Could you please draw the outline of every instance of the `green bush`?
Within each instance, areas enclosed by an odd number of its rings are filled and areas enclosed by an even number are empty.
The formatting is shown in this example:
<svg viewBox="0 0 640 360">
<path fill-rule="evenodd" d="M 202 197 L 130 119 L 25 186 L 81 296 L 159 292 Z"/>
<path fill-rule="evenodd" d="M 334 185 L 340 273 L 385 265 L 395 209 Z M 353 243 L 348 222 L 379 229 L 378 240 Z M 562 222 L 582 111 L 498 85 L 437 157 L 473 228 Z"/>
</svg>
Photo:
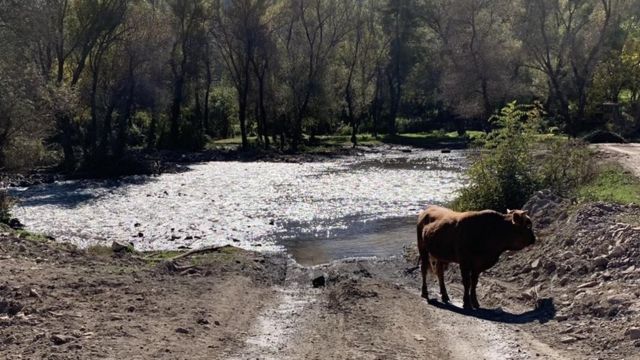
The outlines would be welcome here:
<svg viewBox="0 0 640 360">
<path fill-rule="evenodd" d="M 41 140 L 21 137 L 13 140 L 4 151 L 2 155 L 4 159 L 4 169 L 11 171 L 30 169 L 42 166 L 52 166 L 60 161 L 58 154 L 51 149 L 47 149 Z"/>
<path fill-rule="evenodd" d="M 542 112 L 538 106 L 519 105 L 513 101 L 489 120 L 499 127 L 488 135 L 483 150 L 470 168 L 468 175 L 470 181 L 469 185 L 461 190 L 460 195 L 453 204 L 454 209 L 463 210 L 492 209 L 503 212 L 506 208 L 519 208 L 536 189 L 534 173 L 530 170 L 533 159 L 531 150 L 536 128 L 535 124 L 541 120 Z"/>
<path fill-rule="evenodd" d="M 594 163 L 592 160 L 593 154 L 585 142 L 578 140 L 571 140 L 555 138 L 550 141 L 545 141 L 542 149 L 539 150 L 540 156 L 538 156 L 534 164 L 536 173 L 537 187 L 543 189 L 550 189 L 557 193 L 570 193 L 576 190 L 580 186 L 590 181 L 594 178 L 596 171 Z"/>
<path fill-rule="evenodd" d="M 490 120 L 498 127 L 486 136 L 484 146 L 468 171 L 469 184 L 461 190 L 459 196 L 451 205 L 456 210 L 468 210 L 491 209 L 498 211 L 504 211 L 509 208 L 521 208 L 535 191 L 547 188 L 560 192 L 574 191 L 577 187 L 586 182 L 594 175 L 590 159 L 591 154 L 584 143 L 559 138 L 550 140 L 541 136 L 544 113 L 539 104 L 522 105 L 512 102 L 502 109 L 500 113 Z"/>
</svg>

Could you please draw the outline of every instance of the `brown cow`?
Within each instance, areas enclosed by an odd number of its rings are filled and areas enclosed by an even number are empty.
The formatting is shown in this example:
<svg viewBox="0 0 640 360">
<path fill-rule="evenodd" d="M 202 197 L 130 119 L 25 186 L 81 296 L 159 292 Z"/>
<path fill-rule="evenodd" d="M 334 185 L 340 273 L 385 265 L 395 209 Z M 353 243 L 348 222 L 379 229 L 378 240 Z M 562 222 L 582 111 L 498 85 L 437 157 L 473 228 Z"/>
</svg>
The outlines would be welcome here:
<svg viewBox="0 0 640 360">
<path fill-rule="evenodd" d="M 480 273 L 490 268 L 497 263 L 500 255 L 507 250 L 520 250 L 536 241 L 532 228 L 532 221 L 524 210 L 509 210 L 507 214 L 503 214 L 490 210 L 466 212 L 461 213 L 437 206 L 430 206 L 420 213 L 417 226 L 418 244 L 422 277 L 422 296 L 428 300 L 426 280 L 427 270 L 430 262 L 434 263 L 434 270 L 438 278 L 443 303 L 449 301 L 443 277 L 444 271 L 448 263 L 456 263 L 460 265 L 464 288 L 464 295 L 463 300 L 465 309 L 480 308 L 475 291 Z"/>
</svg>

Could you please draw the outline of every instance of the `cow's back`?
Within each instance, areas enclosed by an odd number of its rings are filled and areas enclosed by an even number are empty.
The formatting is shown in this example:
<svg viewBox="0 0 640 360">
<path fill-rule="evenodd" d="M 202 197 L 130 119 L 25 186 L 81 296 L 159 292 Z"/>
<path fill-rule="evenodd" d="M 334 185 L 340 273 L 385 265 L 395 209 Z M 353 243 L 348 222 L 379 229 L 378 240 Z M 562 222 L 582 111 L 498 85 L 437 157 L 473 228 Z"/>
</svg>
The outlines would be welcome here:
<svg viewBox="0 0 640 360">
<path fill-rule="evenodd" d="M 433 206 L 424 210 L 419 219 L 423 225 L 422 230 L 423 245 L 426 251 L 433 256 L 443 261 L 460 263 L 460 257 L 465 257 L 471 253 L 483 253 L 485 249 L 494 252 L 487 249 L 488 231 L 496 226 L 496 222 L 502 217 L 498 213 L 491 211 L 475 211 L 460 213 L 443 207 Z"/>
</svg>

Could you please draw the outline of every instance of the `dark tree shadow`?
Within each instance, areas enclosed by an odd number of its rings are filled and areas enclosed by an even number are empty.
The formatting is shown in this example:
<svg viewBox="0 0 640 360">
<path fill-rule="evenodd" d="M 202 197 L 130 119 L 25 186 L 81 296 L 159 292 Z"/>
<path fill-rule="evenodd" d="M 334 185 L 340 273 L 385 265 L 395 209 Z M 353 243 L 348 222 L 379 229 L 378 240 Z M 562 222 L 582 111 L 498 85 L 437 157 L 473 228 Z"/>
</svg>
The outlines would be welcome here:
<svg viewBox="0 0 640 360">
<path fill-rule="evenodd" d="M 118 179 L 100 180 L 87 180 L 55 182 L 55 183 L 32 186 L 25 190 L 9 189 L 10 195 L 19 200 L 19 206 L 24 207 L 51 205 L 67 208 L 74 208 L 88 202 L 100 199 L 102 197 L 123 187 L 141 185 L 157 180 L 153 177 L 147 176 L 137 176 Z"/>
<path fill-rule="evenodd" d="M 429 304 L 439 308 L 460 314 L 474 317 L 485 320 L 503 323 L 516 324 L 522 324 L 536 322 L 545 323 L 551 320 L 555 317 L 556 309 L 552 297 L 538 300 L 534 309 L 518 314 L 511 313 L 503 310 L 502 308 L 469 310 L 461 308 L 455 305 L 448 303 L 444 303 L 434 300 L 429 300 Z"/>
</svg>

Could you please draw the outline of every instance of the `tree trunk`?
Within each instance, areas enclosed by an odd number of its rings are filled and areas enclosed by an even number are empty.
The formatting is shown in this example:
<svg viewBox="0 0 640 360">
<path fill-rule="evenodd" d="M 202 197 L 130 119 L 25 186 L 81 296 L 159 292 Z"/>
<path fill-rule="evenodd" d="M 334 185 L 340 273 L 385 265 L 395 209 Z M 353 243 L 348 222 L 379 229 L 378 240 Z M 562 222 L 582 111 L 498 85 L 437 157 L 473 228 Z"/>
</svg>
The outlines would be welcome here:
<svg viewBox="0 0 640 360">
<path fill-rule="evenodd" d="M 152 110 L 151 119 L 151 123 L 149 128 L 147 144 L 147 149 L 152 150 L 156 149 L 156 140 L 157 142 L 156 136 L 158 124 L 158 113 L 155 108 Z"/>
<path fill-rule="evenodd" d="M 65 114 L 60 115 L 58 120 L 61 133 L 61 143 L 63 150 L 64 157 L 63 164 L 63 168 L 66 170 L 73 170 L 76 165 L 76 160 L 73 145 L 73 126 L 70 118 Z"/>
<path fill-rule="evenodd" d="M 389 135 L 395 135 L 397 131 L 396 124 L 396 120 L 399 108 L 400 96 L 400 85 L 396 83 L 400 81 L 390 74 L 388 77 L 390 94 L 390 105 L 389 109 L 388 130 Z"/>
<path fill-rule="evenodd" d="M 250 55 L 247 55 L 247 59 L 245 59 L 243 73 L 243 77 L 240 82 L 238 90 L 239 101 L 238 99 L 239 107 L 239 117 L 241 133 L 242 143 L 242 149 L 247 150 L 249 146 L 248 142 L 246 121 L 247 115 L 248 98 L 248 94 L 250 90 L 250 80 L 249 76 L 250 68 Z"/>
<path fill-rule="evenodd" d="M 247 96 L 246 92 L 243 94 L 239 94 L 240 98 L 239 101 L 239 118 L 241 134 L 242 144 L 242 150 L 248 150 L 248 141 L 246 125 L 247 101 Z"/>
<path fill-rule="evenodd" d="M 90 157 L 97 157 L 98 138 L 97 99 L 98 71 L 96 68 L 92 76 L 92 84 L 90 97 L 91 115 L 91 124 L 89 128 L 88 135 L 88 139 L 90 150 Z"/>
<path fill-rule="evenodd" d="M 352 147 L 355 148 L 356 148 L 357 144 L 357 137 L 358 125 L 355 120 L 352 123 L 352 132 L 351 137 Z"/>
<path fill-rule="evenodd" d="M 207 61 L 206 68 L 206 83 L 204 101 L 204 111 L 203 115 L 204 125 L 204 130 L 206 134 L 211 135 L 212 132 L 210 124 L 210 110 L 209 106 L 211 90 L 212 79 L 212 75 L 210 65 Z"/>
<path fill-rule="evenodd" d="M 181 74 L 176 80 L 174 85 L 173 100 L 171 108 L 170 130 L 171 146 L 177 147 L 178 143 L 179 131 L 179 126 L 183 96 L 184 77 Z"/>
<path fill-rule="evenodd" d="M 269 146 L 269 139 L 267 129 L 267 114 L 265 105 L 264 100 L 265 94 L 264 77 L 264 73 L 263 73 L 257 77 L 259 90 L 258 93 L 258 101 L 259 113 L 258 122 L 264 136 L 264 146 L 266 150 Z"/>
<path fill-rule="evenodd" d="M 115 104 L 111 103 L 106 111 L 104 121 L 104 125 L 101 142 L 99 147 L 100 151 L 99 151 L 102 157 L 107 157 L 108 155 L 107 153 L 111 142 L 112 126 L 113 112 L 115 108 Z"/>
<path fill-rule="evenodd" d="M 114 155 L 117 158 L 121 158 L 124 154 L 126 150 L 128 141 L 128 130 L 133 108 L 135 89 L 135 80 L 132 67 L 130 63 L 128 78 L 128 91 L 125 105 L 123 114 L 120 116 L 118 126 L 118 144 Z"/>
</svg>

